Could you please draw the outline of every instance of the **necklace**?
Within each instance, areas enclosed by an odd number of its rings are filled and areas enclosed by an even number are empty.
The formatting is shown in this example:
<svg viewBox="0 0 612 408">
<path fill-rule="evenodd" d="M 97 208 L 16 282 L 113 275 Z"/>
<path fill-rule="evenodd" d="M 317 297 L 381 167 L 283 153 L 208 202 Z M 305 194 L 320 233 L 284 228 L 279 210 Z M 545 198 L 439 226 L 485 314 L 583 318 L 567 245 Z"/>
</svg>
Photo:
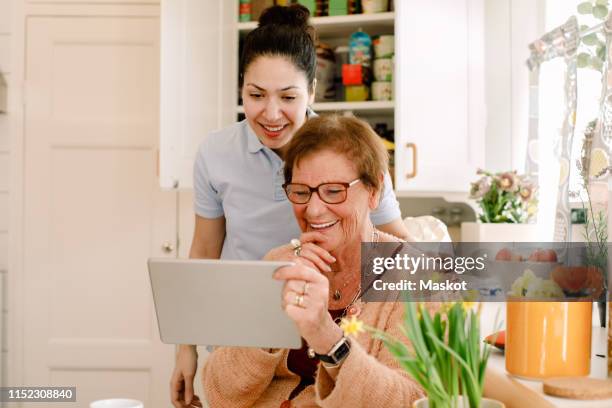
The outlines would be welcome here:
<svg viewBox="0 0 612 408">
<path fill-rule="evenodd" d="M 358 299 L 361 293 L 361 284 L 359 288 L 359 289 L 351 301 L 344 309 L 344 310 L 340 316 L 335 319 L 334 320 L 335 323 L 339 323 L 346 315 L 353 306 Z M 354 314 L 355 309 L 354 308 L 351 314 Z"/>
<path fill-rule="evenodd" d="M 333 294 L 333 298 L 336 302 L 340 300 L 342 296 L 342 292 L 341 291 L 345 289 L 350 281 L 347 280 L 343 285 L 341 288 L 335 290 Z M 375 228 L 373 228 L 371 240 L 372 243 L 378 243 L 379 241 L 379 236 L 380 238 L 379 231 Z M 358 294 L 360 293 L 361 289 L 359 289 Z"/>
</svg>

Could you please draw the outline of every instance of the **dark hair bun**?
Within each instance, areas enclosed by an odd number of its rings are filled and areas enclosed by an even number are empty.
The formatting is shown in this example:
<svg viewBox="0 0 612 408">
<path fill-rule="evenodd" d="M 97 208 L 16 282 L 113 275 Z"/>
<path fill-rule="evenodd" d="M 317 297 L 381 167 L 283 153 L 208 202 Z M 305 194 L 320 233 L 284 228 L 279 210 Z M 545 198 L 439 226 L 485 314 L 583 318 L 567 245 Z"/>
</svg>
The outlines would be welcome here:
<svg viewBox="0 0 612 408">
<path fill-rule="evenodd" d="M 308 31 L 309 26 L 308 21 L 310 14 L 309 10 L 304 6 L 300 4 L 293 4 L 289 6 L 273 6 L 268 8 L 263 11 L 259 19 L 259 27 L 272 24 L 281 25 L 288 25 Z"/>
</svg>

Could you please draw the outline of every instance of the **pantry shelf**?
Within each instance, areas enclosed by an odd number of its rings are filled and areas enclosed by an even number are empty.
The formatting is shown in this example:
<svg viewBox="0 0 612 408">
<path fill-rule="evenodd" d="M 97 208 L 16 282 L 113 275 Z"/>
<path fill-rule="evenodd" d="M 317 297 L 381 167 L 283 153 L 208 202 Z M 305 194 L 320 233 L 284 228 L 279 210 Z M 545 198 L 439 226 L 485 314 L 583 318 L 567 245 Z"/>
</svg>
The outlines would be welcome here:
<svg viewBox="0 0 612 408">
<path fill-rule="evenodd" d="M 393 33 L 395 18 L 395 12 L 384 12 L 386 13 L 358 14 L 339 16 L 331 16 L 313 17 L 310 22 L 316 29 L 318 35 L 323 37 L 349 34 L 360 28 L 367 32 Z M 241 35 L 246 33 L 257 27 L 258 22 L 253 21 L 249 22 L 242 22 L 236 23 L 237 29 Z"/>
<path fill-rule="evenodd" d="M 365 101 L 361 102 L 327 102 L 313 103 L 312 108 L 316 113 L 329 112 L 340 112 L 349 111 L 360 114 L 377 113 L 387 113 L 392 114 L 395 107 L 394 101 Z M 244 113 L 244 110 L 242 106 L 237 106 L 237 113 Z"/>
</svg>

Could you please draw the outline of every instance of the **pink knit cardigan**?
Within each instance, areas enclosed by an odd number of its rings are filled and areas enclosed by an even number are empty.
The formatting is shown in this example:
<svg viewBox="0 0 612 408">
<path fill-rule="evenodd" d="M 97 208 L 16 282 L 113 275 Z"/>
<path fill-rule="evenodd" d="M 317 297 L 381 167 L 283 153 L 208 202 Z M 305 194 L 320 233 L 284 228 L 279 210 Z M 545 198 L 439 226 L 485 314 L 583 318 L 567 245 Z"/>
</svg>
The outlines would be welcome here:
<svg viewBox="0 0 612 408">
<path fill-rule="evenodd" d="M 320 364 L 316 375 L 315 384 L 304 389 L 291 403 L 291 407 L 357 408 L 362 407 L 409 408 L 415 400 L 425 395 L 422 389 L 398 364 L 381 342 L 373 339 L 368 333 L 361 333 L 352 342 L 351 352 L 342 365 L 335 382 Z M 287 369 L 288 349 L 268 350 L 253 348 L 220 347 L 211 353 L 203 369 L 203 381 L 205 396 L 210 408 L 257 407 L 280 407 L 300 381 L 299 377 Z M 361 303 L 359 319 L 370 325 L 408 342 L 397 329 L 403 318 L 404 304 L 397 302 L 381 302 L 377 303 Z"/>
</svg>

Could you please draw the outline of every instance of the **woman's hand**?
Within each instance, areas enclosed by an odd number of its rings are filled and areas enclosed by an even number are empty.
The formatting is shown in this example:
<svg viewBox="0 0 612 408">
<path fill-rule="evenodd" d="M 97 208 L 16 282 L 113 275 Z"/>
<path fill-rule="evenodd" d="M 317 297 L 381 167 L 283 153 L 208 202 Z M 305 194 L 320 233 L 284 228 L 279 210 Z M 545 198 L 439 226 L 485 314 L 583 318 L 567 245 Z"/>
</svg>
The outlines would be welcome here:
<svg viewBox="0 0 612 408">
<path fill-rule="evenodd" d="M 327 278 L 316 270 L 301 263 L 295 265 L 281 268 L 275 272 L 274 279 L 285 281 L 282 293 L 282 306 L 286 313 L 296 324 L 301 335 L 312 349 L 319 354 L 327 354 L 343 335 L 342 330 L 335 324 L 328 311 L 329 283 Z"/>
<path fill-rule="evenodd" d="M 299 259 L 306 260 L 316 268 L 323 272 L 330 272 L 332 267 L 328 266 L 336 261 L 334 257 L 329 252 L 322 248 L 317 244 L 325 239 L 324 235 L 318 232 L 313 232 L 302 233 L 299 239 L 301 243 L 301 249 L 298 257 L 295 253 L 295 249 L 291 243 L 289 243 L 273 249 L 265 255 L 264 260 L 272 260 L 295 261 Z"/>
<path fill-rule="evenodd" d="M 181 408 L 202 407 L 202 404 L 198 396 L 194 394 L 193 384 L 195 375 L 197 368 L 197 352 L 195 346 L 189 345 L 180 345 L 173 374 L 171 380 L 171 402 L 175 408 Z"/>
</svg>

